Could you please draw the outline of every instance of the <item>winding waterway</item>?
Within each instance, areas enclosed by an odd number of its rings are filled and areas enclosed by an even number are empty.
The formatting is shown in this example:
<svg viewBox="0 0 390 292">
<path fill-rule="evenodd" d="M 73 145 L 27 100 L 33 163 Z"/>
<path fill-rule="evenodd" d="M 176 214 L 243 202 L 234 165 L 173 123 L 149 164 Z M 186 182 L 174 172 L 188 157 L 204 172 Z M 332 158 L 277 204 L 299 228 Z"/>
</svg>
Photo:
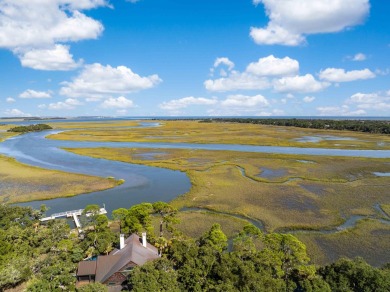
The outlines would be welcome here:
<svg viewBox="0 0 390 292">
<path fill-rule="evenodd" d="M 77 155 L 60 149 L 60 147 L 80 147 L 80 143 L 50 140 L 43 138 L 49 133 L 53 133 L 54 131 L 49 132 L 29 133 L 9 139 L 0 144 L 0 153 L 14 158 L 23 163 L 44 168 L 103 177 L 112 177 L 126 180 L 123 184 L 112 189 L 80 195 L 72 197 L 23 203 L 18 205 L 36 208 L 43 204 L 50 208 L 48 214 L 83 208 L 89 204 L 105 205 L 109 214 L 114 210 L 122 207 L 127 208 L 135 204 L 143 202 L 169 201 L 188 191 L 191 186 L 190 180 L 185 173 L 166 169 L 132 164 Z M 82 147 L 94 147 L 88 143 Z"/>
<path fill-rule="evenodd" d="M 165 169 L 126 163 L 77 155 L 63 150 L 60 148 L 81 148 L 102 147 L 117 148 L 121 147 L 142 148 L 159 148 L 223 150 L 270 153 L 339 156 L 352 156 L 376 158 L 390 158 L 390 150 L 357 150 L 285 147 L 238 145 L 226 144 L 200 144 L 178 143 L 146 143 L 124 142 L 88 142 L 55 140 L 45 139 L 46 135 L 55 134 L 61 131 L 50 131 L 30 133 L 11 138 L 0 144 L 0 153 L 14 158 L 23 163 L 44 168 L 103 177 L 113 177 L 117 179 L 124 179 L 125 183 L 112 189 L 72 197 L 42 201 L 37 201 L 20 204 L 37 208 L 44 203 L 50 208 L 50 213 L 82 208 L 89 204 L 105 205 L 110 214 L 112 210 L 122 207 L 127 208 L 134 204 L 142 202 L 169 201 L 186 192 L 190 189 L 191 185 L 189 178 L 182 172 Z M 141 126 L 155 126 L 155 123 L 146 123 Z"/>
</svg>

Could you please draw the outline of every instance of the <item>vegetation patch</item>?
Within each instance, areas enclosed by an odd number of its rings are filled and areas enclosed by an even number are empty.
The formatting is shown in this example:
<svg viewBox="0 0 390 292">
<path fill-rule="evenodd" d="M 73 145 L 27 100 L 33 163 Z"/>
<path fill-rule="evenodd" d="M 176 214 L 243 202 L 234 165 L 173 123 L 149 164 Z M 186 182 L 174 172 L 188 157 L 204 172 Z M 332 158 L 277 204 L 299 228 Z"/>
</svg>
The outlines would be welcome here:
<svg viewBox="0 0 390 292">
<path fill-rule="evenodd" d="M 160 127 L 147 127 L 123 128 L 121 124 L 111 123 L 111 127 L 83 129 L 63 132 L 58 134 L 49 136 L 51 139 L 85 141 L 133 142 L 178 142 L 182 143 L 225 144 L 236 144 L 270 146 L 284 146 L 318 148 L 357 149 L 377 149 L 379 150 L 390 149 L 390 136 L 381 134 L 373 134 L 332 130 L 324 130 L 290 127 L 290 128 L 268 125 L 229 123 L 201 123 L 198 121 L 160 121 Z M 296 140 L 306 136 L 326 135 L 334 136 L 336 140 L 331 140 L 323 139 L 317 143 L 301 142 Z"/>
<path fill-rule="evenodd" d="M 114 179 L 108 179 L 77 174 L 67 173 L 58 171 L 43 169 L 26 165 L 18 162 L 14 159 L 0 155 L 0 202 L 12 203 L 51 199 L 55 198 L 72 196 L 80 194 L 103 190 L 116 186 L 119 182 Z"/>
<path fill-rule="evenodd" d="M 214 214 L 209 212 L 203 211 L 184 211 L 178 213 L 178 218 L 181 222 L 175 227 L 188 237 L 197 238 L 199 237 L 212 227 L 212 225 L 216 223 L 220 224 L 223 231 L 228 238 L 232 238 L 238 234 L 248 223 L 247 221 L 230 216 L 226 215 Z"/>
<path fill-rule="evenodd" d="M 267 232 L 282 230 L 321 230 L 334 229 L 352 215 L 361 215 L 379 218 L 380 216 L 374 206 L 378 204 L 390 204 L 388 193 L 389 177 L 377 177 L 371 174 L 373 169 L 389 170 L 389 159 L 377 159 L 307 156 L 233 152 L 235 151 L 217 151 L 178 149 L 164 149 L 164 155 L 147 156 L 146 153 L 157 153 L 159 149 L 114 148 L 92 148 L 88 149 L 66 149 L 77 154 L 108 159 L 185 171 L 191 179 L 192 187 L 188 193 L 172 201 L 172 205 L 180 209 L 185 207 L 207 209 L 233 215 L 241 215 L 264 223 Z M 257 176 L 261 167 L 272 169 L 285 169 L 289 171 L 282 177 L 266 179 Z M 200 219 L 197 223 L 202 230 L 209 224 L 203 225 Z M 324 259 L 330 250 L 321 250 Z M 205 216 L 201 213 L 189 214 L 193 217 Z M 306 163 L 301 161 L 311 161 L 314 163 Z M 370 234 L 371 240 L 375 236 Z M 191 229 L 186 227 L 182 230 Z"/>
<path fill-rule="evenodd" d="M 320 119 L 295 119 L 297 118 L 289 119 L 263 119 L 241 118 L 228 119 L 226 118 L 216 118 L 212 119 L 203 120 L 203 122 L 223 122 L 246 123 L 254 124 L 273 125 L 287 127 L 314 128 L 312 129 L 344 130 L 371 133 L 390 134 L 390 120 L 338 120 L 334 119 L 330 120 Z"/>
<path fill-rule="evenodd" d="M 390 261 L 390 225 L 382 223 L 376 220 L 365 219 L 359 221 L 354 228 L 331 234 L 301 233 L 294 233 L 307 247 L 309 255 L 314 262 L 320 264 L 327 264 L 336 260 L 341 257 L 346 257 L 353 258 L 359 256 L 365 258 L 371 265 L 381 266 Z"/>
<path fill-rule="evenodd" d="M 9 129 L 8 132 L 25 133 L 30 132 L 34 132 L 46 130 L 52 129 L 52 127 L 46 124 L 34 124 L 36 125 L 20 126 L 14 127 Z"/>
</svg>

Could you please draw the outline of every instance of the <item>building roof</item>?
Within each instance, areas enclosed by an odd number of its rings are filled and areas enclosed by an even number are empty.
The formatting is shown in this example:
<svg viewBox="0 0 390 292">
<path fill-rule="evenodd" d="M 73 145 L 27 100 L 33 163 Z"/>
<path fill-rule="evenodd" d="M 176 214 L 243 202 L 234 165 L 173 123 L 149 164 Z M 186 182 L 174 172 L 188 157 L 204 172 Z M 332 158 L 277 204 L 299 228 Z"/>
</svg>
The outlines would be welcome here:
<svg viewBox="0 0 390 292">
<path fill-rule="evenodd" d="M 78 265 L 77 276 L 82 276 L 95 275 L 96 271 L 96 269 L 97 261 L 80 261 Z"/>
<path fill-rule="evenodd" d="M 141 266 L 150 260 L 153 260 L 159 258 L 158 249 L 151 244 L 147 243 L 145 248 L 142 244 L 142 240 L 137 234 L 133 234 L 125 240 L 125 246 L 121 249 L 116 249 L 106 256 L 98 256 L 97 261 L 87 261 L 79 263 L 79 269 L 76 276 L 91 275 L 96 275 L 95 281 L 103 283 L 115 273 L 122 270 L 127 264 L 131 262 L 139 266 Z M 89 262 L 95 263 L 95 270 L 92 263 Z"/>
</svg>

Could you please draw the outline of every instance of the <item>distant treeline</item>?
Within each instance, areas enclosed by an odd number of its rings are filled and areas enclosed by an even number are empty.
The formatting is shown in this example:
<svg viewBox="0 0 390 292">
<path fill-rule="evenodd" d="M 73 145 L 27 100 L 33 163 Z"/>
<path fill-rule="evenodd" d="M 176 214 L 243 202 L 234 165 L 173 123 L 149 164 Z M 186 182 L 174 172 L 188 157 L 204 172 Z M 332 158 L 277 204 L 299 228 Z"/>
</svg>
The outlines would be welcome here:
<svg viewBox="0 0 390 292">
<path fill-rule="evenodd" d="M 246 123 L 267 125 L 284 126 L 288 126 L 304 128 L 324 129 L 339 130 L 345 130 L 363 132 L 381 134 L 390 134 L 390 120 L 333 120 L 311 119 L 266 119 L 244 118 L 214 118 L 202 120 L 202 122 L 223 122 Z"/>
<path fill-rule="evenodd" d="M 8 132 L 13 132 L 22 133 L 40 131 L 45 130 L 52 129 L 52 127 L 46 124 L 36 124 L 34 125 L 24 126 L 20 126 L 14 127 L 8 130 Z"/>
</svg>

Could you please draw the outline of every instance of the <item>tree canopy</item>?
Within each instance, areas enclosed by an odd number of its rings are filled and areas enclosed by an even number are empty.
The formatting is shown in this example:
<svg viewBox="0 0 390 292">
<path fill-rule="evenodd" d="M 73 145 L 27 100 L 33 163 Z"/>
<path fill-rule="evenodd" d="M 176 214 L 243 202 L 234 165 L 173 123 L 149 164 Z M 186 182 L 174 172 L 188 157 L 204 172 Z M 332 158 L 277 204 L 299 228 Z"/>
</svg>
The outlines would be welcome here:
<svg viewBox="0 0 390 292">
<path fill-rule="evenodd" d="M 265 235 L 253 225 L 247 225 L 234 238 L 228 239 L 219 224 L 215 224 L 198 239 L 190 238 L 178 233 L 167 233 L 168 237 L 154 237 L 155 245 L 164 245 L 161 258 L 136 268 L 130 273 L 127 289 L 133 291 L 314 291 L 371 291 L 388 292 L 390 285 L 390 263 L 381 268 L 372 267 L 361 258 L 351 259 L 340 259 L 334 263 L 319 267 L 312 264 L 306 252 L 306 246 L 291 234 L 270 233 Z M 34 209 L 2 204 L 0 208 L 0 291 L 12 288 L 22 283 L 28 283 L 25 291 L 108 291 L 104 285 L 97 283 L 87 285 L 77 290 L 75 274 L 78 262 L 90 256 L 107 254 L 117 242 L 118 237 L 109 227 L 109 220 L 105 215 L 95 214 L 91 216 L 89 223 L 84 229 L 84 236 L 80 237 L 72 231 L 65 220 L 54 220 L 40 225 L 39 218 L 40 211 Z M 153 204 L 145 203 L 128 208 L 114 211 L 117 220 L 123 221 L 123 228 L 138 230 L 151 229 L 152 216 L 167 216 L 176 210 L 164 204 Z M 85 213 L 93 213 L 97 208 L 93 205 L 87 207 Z"/>
<path fill-rule="evenodd" d="M 20 126 L 14 127 L 9 129 L 8 132 L 24 133 L 31 132 L 41 131 L 45 130 L 52 129 L 52 127 L 46 124 L 34 124 L 36 125 Z"/>
</svg>

